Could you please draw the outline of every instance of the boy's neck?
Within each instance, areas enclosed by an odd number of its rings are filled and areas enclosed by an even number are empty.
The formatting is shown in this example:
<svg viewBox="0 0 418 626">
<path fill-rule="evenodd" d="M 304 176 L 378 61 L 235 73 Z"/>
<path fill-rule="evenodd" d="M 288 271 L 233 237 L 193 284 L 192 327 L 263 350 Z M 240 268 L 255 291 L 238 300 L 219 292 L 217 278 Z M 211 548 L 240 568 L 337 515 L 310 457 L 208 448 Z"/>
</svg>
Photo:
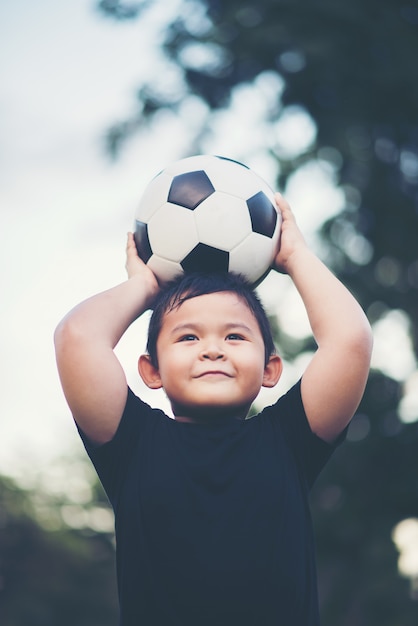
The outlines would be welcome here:
<svg viewBox="0 0 418 626">
<path fill-rule="evenodd" d="M 188 411 L 189 412 L 181 411 L 173 411 L 175 421 L 182 423 L 201 424 L 217 424 L 228 421 L 235 420 L 241 421 L 245 420 L 248 414 L 248 410 L 240 411 L 237 408 L 224 410 L 218 408 L 212 410 L 208 409 L 204 410 L 202 409 L 196 412 Z"/>
</svg>

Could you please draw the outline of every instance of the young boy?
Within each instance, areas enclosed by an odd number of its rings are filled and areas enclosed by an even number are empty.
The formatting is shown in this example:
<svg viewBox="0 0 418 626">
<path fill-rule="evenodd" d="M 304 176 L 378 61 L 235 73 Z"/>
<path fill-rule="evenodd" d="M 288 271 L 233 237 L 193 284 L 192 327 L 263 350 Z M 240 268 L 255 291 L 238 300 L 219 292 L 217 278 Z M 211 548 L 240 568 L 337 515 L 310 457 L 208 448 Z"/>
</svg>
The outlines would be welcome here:
<svg viewBox="0 0 418 626">
<path fill-rule="evenodd" d="M 273 405 L 251 419 L 244 418 L 262 386 L 273 387 L 280 378 L 283 363 L 275 351 L 266 315 L 253 291 L 235 276 L 189 276 L 161 292 L 154 274 L 138 257 L 132 235 L 127 240 L 127 281 L 76 306 L 58 326 L 55 337 L 58 366 L 63 388 L 83 440 L 115 511 L 118 583 L 122 626 L 315 626 L 319 624 L 313 537 L 308 506 L 308 490 L 331 454 L 360 402 L 368 375 L 372 343 L 370 327 L 361 308 L 349 292 L 307 247 L 286 201 L 278 193 L 276 202 L 283 218 L 280 246 L 273 267 L 291 277 L 303 300 L 318 348 L 300 381 Z M 174 420 L 145 404 L 128 389 L 125 375 L 112 349 L 132 322 L 148 308 L 154 308 L 149 331 L 148 352 L 139 358 L 139 374 L 151 389 L 163 388 L 172 406 Z"/>
</svg>

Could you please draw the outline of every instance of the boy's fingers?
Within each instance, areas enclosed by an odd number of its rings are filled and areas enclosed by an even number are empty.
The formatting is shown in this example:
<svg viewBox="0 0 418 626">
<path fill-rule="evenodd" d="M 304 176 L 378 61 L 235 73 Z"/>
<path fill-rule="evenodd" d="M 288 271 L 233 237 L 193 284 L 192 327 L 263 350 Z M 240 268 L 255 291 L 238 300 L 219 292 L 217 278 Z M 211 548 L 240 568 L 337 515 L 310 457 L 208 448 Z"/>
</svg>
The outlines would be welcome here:
<svg viewBox="0 0 418 626">
<path fill-rule="evenodd" d="M 127 253 L 135 253 L 136 255 L 136 247 L 134 238 L 133 233 L 129 232 L 128 231 L 127 239 L 127 243 L 126 250 L 127 248 Z"/>
<path fill-rule="evenodd" d="M 279 192 L 276 192 L 275 195 L 276 204 L 280 211 L 291 211 L 289 203 L 286 200 Z"/>
</svg>

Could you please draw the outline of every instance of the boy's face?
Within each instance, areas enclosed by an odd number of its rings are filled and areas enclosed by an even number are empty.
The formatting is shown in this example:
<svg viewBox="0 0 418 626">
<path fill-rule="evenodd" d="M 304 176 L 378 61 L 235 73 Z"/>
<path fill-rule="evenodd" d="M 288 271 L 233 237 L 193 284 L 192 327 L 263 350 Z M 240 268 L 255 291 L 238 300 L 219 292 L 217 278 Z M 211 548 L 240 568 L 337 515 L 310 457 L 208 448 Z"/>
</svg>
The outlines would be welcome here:
<svg viewBox="0 0 418 626">
<path fill-rule="evenodd" d="M 141 375 L 147 384 L 153 388 L 163 387 L 170 401 L 176 419 L 187 421 L 199 421 L 213 417 L 232 416 L 243 419 L 262 386 L 274 386 L 281 374 L 281 362 L 278 356 L 273 356 L 265 367 L 265 349 L 263 339 L 256 319 L 245 303 L 236 294 L 229 292 L 219 292 L 190 298 L 179 307 L 165 314 L 157 342 L 158 370 L 153 367 L 145 354 L 141 357 L 139 367 Z"/>
</svg>

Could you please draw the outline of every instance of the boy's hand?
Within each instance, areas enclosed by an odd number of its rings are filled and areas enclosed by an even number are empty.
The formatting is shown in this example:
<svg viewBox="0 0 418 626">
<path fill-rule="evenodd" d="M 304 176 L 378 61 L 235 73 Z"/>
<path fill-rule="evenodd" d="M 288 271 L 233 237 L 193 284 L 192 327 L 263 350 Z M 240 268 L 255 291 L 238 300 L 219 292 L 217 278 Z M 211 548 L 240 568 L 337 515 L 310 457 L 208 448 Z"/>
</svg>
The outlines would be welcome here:
<svg viewBox="0 0 418 626">
<path fill-rule="evenodd" d="M 158 292 L 159 288 L 158 282 L 153 272 L 142 260 L 139 256 L 136 247 L 134 237 L 132 232 L 128 233 L 126 252 L 126 263 L 125 265 L 129 280 L 135 276 L 141 276 L 142 280 L 149 286 L 149 291 L 155 294 Z"/>
<path fill-rule="evenodd" d="M 282 217 L 281 233 L 279 243 L 279 247 L 275 258 L 273 262 L 273 268 L 282 273 L 288 273 L 292 257 L 298 250 L 308 248 L 304 239 L 297 225 L 293 214 L 288 203 L 280 193 L 276 193 L 275 196 L 277 208 Z"/>
</svg>

